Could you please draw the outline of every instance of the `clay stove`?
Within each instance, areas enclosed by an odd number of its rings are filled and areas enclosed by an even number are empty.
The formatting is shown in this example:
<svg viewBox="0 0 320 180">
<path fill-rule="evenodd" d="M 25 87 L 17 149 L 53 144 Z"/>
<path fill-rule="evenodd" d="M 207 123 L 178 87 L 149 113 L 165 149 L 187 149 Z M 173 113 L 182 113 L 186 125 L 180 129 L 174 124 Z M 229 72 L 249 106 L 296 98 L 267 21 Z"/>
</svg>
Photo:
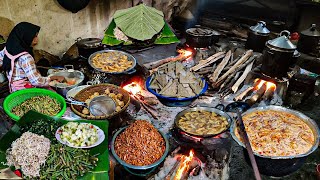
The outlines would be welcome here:
<svg viewBox="0 0 320 180">
<path fill-rule="evenodd" d="M 205 138 L 189 135 L 180 130 L 176 128 L 172 128 L 170 132 L 170 138 L 173 149 L 176 149 L 166 159 L 163 166 L 160 170 L 154 177 L 154 179 L 165 179 L 169 180 L 182 179 L 228 179 L 229 163 L 230 159 L 231 147 L 231 142 L 232 142 L 230 134 L 226 132 L 220 134 L 212 137 L 207 137 Z"/>
</svg>

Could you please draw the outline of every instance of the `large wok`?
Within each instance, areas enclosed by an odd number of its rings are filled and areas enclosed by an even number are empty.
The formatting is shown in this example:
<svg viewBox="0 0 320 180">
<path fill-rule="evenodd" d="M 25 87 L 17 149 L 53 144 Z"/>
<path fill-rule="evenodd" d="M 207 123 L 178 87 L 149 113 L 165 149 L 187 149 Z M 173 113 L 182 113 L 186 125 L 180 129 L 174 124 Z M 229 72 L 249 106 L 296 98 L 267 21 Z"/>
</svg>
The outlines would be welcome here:
<svg viewBox="0 0 320 180">
<path fill-rule="evenodd" d="M 184 132 L 189 135 L 203 138 L 207 137 L 211 137 L 222 133 L 228 130 L 230 126 L 232 121 L 230 116 L 222 110 L 218 109 L 221 106 L 216 106 L 216 108 L 206 107 L 199 107 L 189 108 L 182 111 L 177 114 L 174 121 L 175 125 L 179 130 Z M 188 112 L 201 111 L 199 110 L 213 112 L 221 116 L 226 118 L 228 122 L 228 126 L 221 132 L 217 134 L 199 135 L 193 134 L 185 131 L 180 127 L 178 122 L 180 118 Z"/>
<path fill-rule="evenodd" d="M 102 72 L 115 75 L 120 74 L 132 74 L 136 72 L 136 69 L 135 69 L 137 62 L 136 58 L 132 55 L 126 52 L 117 50 L 100 50 L 102 51 L 98 51 L 90 55 L 89 59 L 88 60 L 89 65 L 96 70 Z M 120 72 L 113 72 L 105 71 L 100 68 L 95 67 L 93 63 L 93 58 L 98 54 L 104 53 L 108 53 L 109 52 L 114 52 L 122 54 L 126 56 L 127 56 L 129 61 L 132 61 L 132 66 L 124 71 Z"/>
<path fill-rule="evenodd" d="M 249 113 L 256 111 L 260 111 L 273 110 L 286 112 L 295 115 L 299 117 L 306 123 L 307 123 L 312 130 L 315 138 L 315 141 L 311 149 L 307 152 L 303 154 L 292 156 L 266 156 L 254 153 L 255 158 L 260 172 L 265 175 L 279 177 L 287 175 L 297 170 L 302 166 L 306 159 L 308 155 L 315 151 L 317 149 L 319 142 L 319 129 L 317 124 L 311 119 L 305 115 L 297 111 L 292 110 L 279 106 L 267 106 L 261 107 L 253 108 L 249 110 L 242 114 L 243 116 Z M 239 145 L 245 148 L 244 144 L 239 140 L 235 134 L 235 129 L 238 121 L 233 121 L 230 128 L 230 131 L 233 138 Z M 248 160 L 248 156 L 247 151 L 244 151 L 246 159 Z"/>
</svg>

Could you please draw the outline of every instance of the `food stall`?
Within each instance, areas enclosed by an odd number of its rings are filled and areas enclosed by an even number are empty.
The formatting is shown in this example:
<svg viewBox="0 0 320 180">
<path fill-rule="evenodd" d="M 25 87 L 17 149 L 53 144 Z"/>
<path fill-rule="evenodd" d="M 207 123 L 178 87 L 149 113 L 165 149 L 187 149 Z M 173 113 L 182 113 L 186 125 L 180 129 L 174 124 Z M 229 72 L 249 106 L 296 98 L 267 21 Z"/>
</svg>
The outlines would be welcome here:
<svg viewBox="0 0 320 180">
<path fill-rule="evenodd" d="M 28 88 L 11 93 L 3 100 L 1 119 L 6 119 L 6 128 L 0 136 L 0 179 L 120 179 L 175 180 L 184 179 L 258 179 L 281 178 L 294 179 L 298 177 L 303 179 L 316 178 L 319 172 L 319 121 L 313 113 L 317 107 L 309 102 L 318 102 L 314 100 L 315 74 L 296 65 L 296 60 L 300 55 L 299 48 L 292 42 L 289 30 L 282 29 L 275 37 L 275 31 L 269 30 L 265 21 L 258 21 L 240 32 L 236 28 L 231 33 L 221 29 L 215 29 L 202 25 L 187 28 L 178 38 L 174 28 L 164 19 L 164 13 L 143 3 L 133 7 L 116 11 L 102 38 L 78 39 L 76 43 L 79 51 L 78 57 L 59 62 L 48 69 L 48 76 L 65 76 L 64 82 L 50 81 L 50 87 L 55 91 L 38 88 Z M 316 26 L 312 25 L 312 32 L 316 31 Z"/>
</svg>

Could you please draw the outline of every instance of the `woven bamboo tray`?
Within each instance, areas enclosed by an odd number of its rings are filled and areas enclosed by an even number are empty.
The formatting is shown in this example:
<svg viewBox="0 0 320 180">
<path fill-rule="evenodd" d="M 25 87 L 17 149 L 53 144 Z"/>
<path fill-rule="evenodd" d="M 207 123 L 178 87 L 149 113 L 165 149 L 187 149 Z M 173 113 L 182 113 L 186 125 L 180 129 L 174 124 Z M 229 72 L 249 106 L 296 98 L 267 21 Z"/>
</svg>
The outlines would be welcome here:
<svg viewBox="0 0 320 180">
<path fill-rule="evenodd" d="M 130 102 L 130 97 L 129 93 L 120 87 L 116 86 L 112 84 L 98 84 L 100 85 L 96 85 L 90 86 L 82 90 L 76 94 L 74 98 L 79 101 L 85 102 L 92 95 L 96 92 L 100 94 L 104 94 L 105 90 L 109 88 L 110 92 L 117 93 L 115 94 L 121 93 L 123 96 L 124 105 L 120 111 L 116 112 L 113 113 L 107 116 L 98 116 L 86 115 L 82 113 L 82 111 L 84 107 L 83 106 L 75 105 L 71 105 L 71 107 L 72 111 L 82 118 L 94 120 L 104 120 L 112 118 L 116 116 L 125 111 L 128 106 Z"/>
</svg>

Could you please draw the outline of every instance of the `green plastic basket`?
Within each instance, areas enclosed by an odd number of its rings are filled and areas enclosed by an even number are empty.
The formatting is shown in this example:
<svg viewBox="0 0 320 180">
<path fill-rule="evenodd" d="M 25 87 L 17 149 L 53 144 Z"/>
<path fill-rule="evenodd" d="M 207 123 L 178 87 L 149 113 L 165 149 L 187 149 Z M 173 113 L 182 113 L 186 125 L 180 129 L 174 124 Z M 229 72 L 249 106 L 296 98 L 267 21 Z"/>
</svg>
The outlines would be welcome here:
<svg viewBox="0 0 320 180">
<path fill-rule="evenodd" d="M 52 91 L 44 89 L 38 88 L 27 88 L 29 89 L 25 89 L 17 91 L 11 94 L 5 98 L 3 105 L 4 110 L 8 115 L 11 118 L 16 121 L 17 121 L 21 118 L 18 116 L 17 116 L 11 112 L 12 108 L 20 104 L 26 100 L 32 98 L 30 97 L 39 96 L 48 96 L 52 98 L 57 100 L 60 104 L 61 110 L 55 117 L 60 117 L 65 113 L 66 109 L 66 102 L 64 98 L 60 95 Z"/>
</svg>

